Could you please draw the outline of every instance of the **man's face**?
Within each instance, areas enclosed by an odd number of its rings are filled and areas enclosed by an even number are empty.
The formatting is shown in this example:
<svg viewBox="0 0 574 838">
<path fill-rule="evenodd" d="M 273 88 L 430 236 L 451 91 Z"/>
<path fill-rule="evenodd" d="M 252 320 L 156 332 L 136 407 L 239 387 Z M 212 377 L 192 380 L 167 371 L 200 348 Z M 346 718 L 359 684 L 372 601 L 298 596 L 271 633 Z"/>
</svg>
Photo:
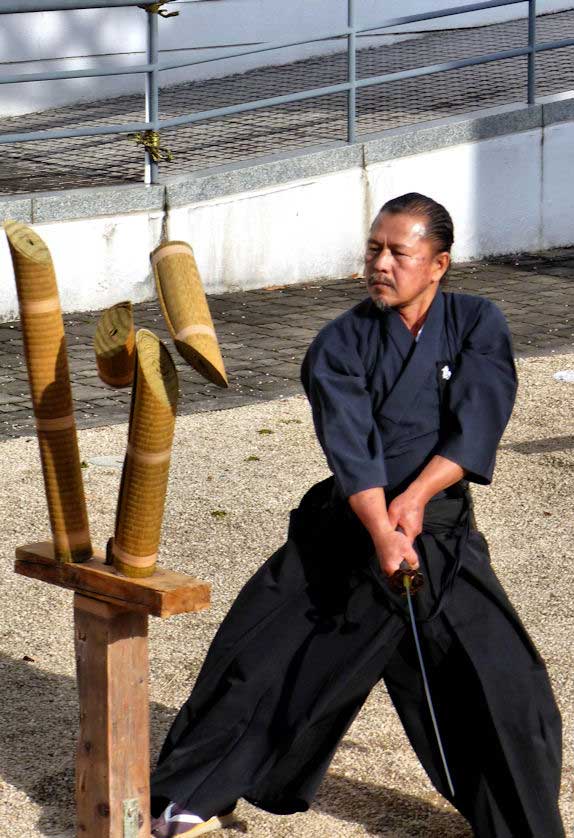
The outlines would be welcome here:
<svg viewBox="0 0 574 838">
<path fill-rule="evenodd" d="M 392 307 L 402 308 L 412 303 L 432 301 L 440 280 L 448 266 L 450 256 L 446 253 L 436 253 L 436 246 L 432 239 L 425 238 L 427 221 L 425 217 L 403 213 L 380 213 L 375 220 L 370 232 L 365 257 L 365 278 L 371 299 L 379 308 Z"/>
</svg>

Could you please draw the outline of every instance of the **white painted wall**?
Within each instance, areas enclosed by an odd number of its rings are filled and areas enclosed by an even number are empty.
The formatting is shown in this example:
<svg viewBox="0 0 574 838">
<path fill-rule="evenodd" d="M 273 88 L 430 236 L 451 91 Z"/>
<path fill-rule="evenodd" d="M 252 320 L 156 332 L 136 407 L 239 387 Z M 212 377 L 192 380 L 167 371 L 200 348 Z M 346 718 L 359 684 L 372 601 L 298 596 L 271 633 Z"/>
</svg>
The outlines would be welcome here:
<svg viewBox="0 0 574 838">
<path fill-rule="evenodd" d="M 168 217 L 168 234 L 171 239 L 184 239 L 192 244 L 204 285 L 208 291 L 227 291 L 301 282 L 306 279 L 353 274 L 361 269 L 366 224 L 364 173 L 360 168 L 339 173 L 303 180 L 251 193 L 228 197 L 182 208 L 172 209 Z"/>
<path fill-rule="evenodd" d="M 49 247 L 54 264 L 62 307 L 65 312 L 105 308 L 127 298 L 135 302 L 151 299 L 154 295 L 154 285 L 150 270 L 149 254 L 161 241 L 162 213 L 134 213 L 129 215 L 34 225 L 35 229 Z M 4 231 L 0 227 L 0 319 L 14 319 L 19 311 L 11 259 Z"/>
<path fill-rule="evenodd" d="M 348 170 L 171 209 L 167 221 L 169 238 L 186 240 L 193 246 L 206 290 L 211 292 L 236 290 L 347 276 L 361 271 L 363 246 L 371 220 L 382 203 L 390 197 L 412 190 L 423 191 L 446 205 L 455 223 L 454 259 L 464 261 L 502 253 L 537 250 L 553 246 L 574 245 L 574 173 L 571 163 L 574 140 L 574 121 L 482 141 L 464 144 Z M 52 251 L 64 311 L 100 309 L 126 298 L 138 301 L 154 297 L 148 254 L 160 241 L 162 216 L 159 212 L 34 225 Z M 0 319 L 14 318 L 17 308 L 12 269 L 4 232 L 0 230 Z"/>
<path fill-rule="evenodd" d="M 543 238 L 545 246 L 552 247 L 565 246 L 574 243 L 574 168 L 572 164 L 572 153 L 574 138 L 574 130 L 571 122 L 548 126 L 544 132 L 543 156 L 542 163 L 543 169 L 542 192 L 542 218 Z"/>
<path fill-rule="evenodd" d="M 129 8 L 0 16 L 0 73 L 15 73 L 81 69 L 91 66 L 140 63 L 145 59 L 145 13 L 137 8 Z M 222 54 L 222 45 L 236 46 L 305 37 L 339 28 L 346 23 L 346 0 L 201 0 L 180 0 L 171 6 L 180 10 L 180 17 L 160 21 L 160 41 L 164 57 L 194 56 L 201 59 Z M 143 77 L 132 76 L 0 86 L 0 116 L 15 115 L 79 101 L 88 101 L 143 89 Z M 163 74 L 163 84 L 170 84 L 187 79 L 199 79 L 239 72 L 258 66 L 285 63 L 300 58 L 341 49 L 341 41 L 328 42 L 292 48 L 239 59 L 229 59 Z M 391 42 L 404 37 L 404 32 L 478 25 L 526 16 L 527 3 L 415 24 L 382 36 L 360 39 L 361 45 Z M 382 19 L 453 6 L 452 0 L 356 0 L 359 25 L 375 25 Z M 538 0 L 537 8 L 540 14 L 574 7 L 574 0 Z M 472 0 L 463 0 L 459 5 L 467 5 Z"/>
<path fill-rule="evenodd" d="M 193 245 L 205 286 L 209 291 L 230 290 L 345 276 L 361 271 L 363 247 L 371 220 L 385 200 L 411 190 L 428 194 L 446 206 L 455 222 L 454 259 L 462 262 L 502 253 L 539 250 L 558 239 L 554 219 L 560 206 L 571 214 L 574 175 L 561 185 L 552 183 L 552 212 L 544 209 L 546 228 L 543 222 L 542 128 L 474 143 L 469 143 L 371 165 L 364 169 L 303 180 L 273 189 L 227 197 L 172 210 L 168 218 L 169 238 L 187 240 Z M 552 177 L 556 180 L 572 155 L 567 144 L 574 142 L 574 124 L 570 123 L 554 146 Z M 574 243 L 574 225 L 567 234 L 567 221 L 562 219 L 564 234 L 559 244 Z"/>
<path fill-rule="evenodd" d="M 385 201 L 397 195 L 412 191 L 429 195 L 447 207 L 455 223 L 454 259 L 462 262 L 494 254 L 535 250 L 548 245 L 543 241 L 541 208 L 542 167 L 541 162 L 542 128 L 483 141 L 456 146 L 373 165 L 368 168 L 369 196 L 372 217 Z M 565 165 L 568 154 L 564 146 L 561 165 Z M 562 189 L 557 201 L 565 202 Z M 572 125 L 568 133 L 572 140 Z"/>
</svg>

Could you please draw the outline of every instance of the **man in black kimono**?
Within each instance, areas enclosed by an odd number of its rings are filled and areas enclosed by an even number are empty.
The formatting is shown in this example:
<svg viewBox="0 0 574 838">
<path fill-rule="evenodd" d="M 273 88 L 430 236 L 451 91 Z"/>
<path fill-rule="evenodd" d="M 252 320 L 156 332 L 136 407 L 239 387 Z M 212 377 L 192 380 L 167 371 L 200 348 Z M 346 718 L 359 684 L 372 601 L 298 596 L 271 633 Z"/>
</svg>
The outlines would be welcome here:
<svg viewBox="0 0 574 838">
<path fill-rule="evenodd" d="M 414 192 L 386 203 L 371 228 L 365 261 L 368 298 L 323 328 L 306 353 L 301 377 L 312 408 L 315 428 L 333 475 L 310 489 L 291 516 L 287 541 L 244 586 L 214 639 L 192 693 L 173 724 L 152 779 L 153 834 L 159 838 L 199 835 L 227 823 L 239 796 L 273 813 L 307 810 L 339 742 L 375 684 L 383 678 L 410 741 L 435 787 L 467 818 L 478 838 L 562 838 L 564 832 L 558 808 L 561 762 L 561 725 L 545 666 L 491 568 L 485 539 L 475 528 L 467 481 L 488 484 L 492 478 L 497 446 L 513 407 L 516 383 L 510 336 L 502 313 L 486 298 L 442 292 L 440 283 L 448 269 L 454 228 L 448 212 L 433 200 Z M 426 582 L 413 601 L 455 796 L 449 790 L 426 703 L 404 596 L 394 592 L 388 581 L 404 561 L 421 571 Z"/>
</svg>

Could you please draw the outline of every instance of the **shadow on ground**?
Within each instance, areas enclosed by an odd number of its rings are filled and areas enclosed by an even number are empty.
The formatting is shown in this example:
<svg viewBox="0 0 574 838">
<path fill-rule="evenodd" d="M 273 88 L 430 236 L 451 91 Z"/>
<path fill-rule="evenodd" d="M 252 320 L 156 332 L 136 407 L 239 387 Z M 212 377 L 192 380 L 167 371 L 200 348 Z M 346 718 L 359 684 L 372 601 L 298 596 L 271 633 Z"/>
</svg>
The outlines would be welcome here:
<svg viewBox="0 0 574 838">
<path fill-rule="evenodd" d="M 363 782 L 331 772 L 326 776 L 313 805 L 313 809 L 341 820 L 363 825 L 370 835 L 407 838 L 420 838 L 423 834 L 427 838 L 471 838 L 472 833 L 462 816 L 451 810 L 444 811 L 420 797 L 376 784 Z"/>
<path fill-rule="evenodd" d="M 74 769 L 76 742 L 79 722 L 76 683 L 72 677 L 41 670 L 35 663 L 0 655 L 0 705 L 3 709 L 1 724 L 0 771 L 0 786 L 3 781 L 23 791 L 32 803 L 42 808 L 36 827 L 42 834 L 62 838 L 74 835 Z M 151 703 L 151 734 L 153 759 L 157 752 L 175 711 L 161 704 Z"/>
<path fill-rule="evenodd" d="M 76 682 L 70 676 L 43 671 L 32 661 L 18 660 L 2 655 L 0 659 L 0 702 L 5 711 L 2 721 L 2 746 L 0 750 L 0 779 L 25 793 L 32 803 L 41 808 L 36 828 L 44 835 L 66 838 L 74 833 L 74 765 L 78 720 Z M 363 824 L 369 833 L 375 835 L 412 836 L 424 834 L 428 838 L 462 838 L 467 835 L 464 822 L 456 813 L 441 810 L 424 800 L 409 794 L 330 773 L 324 780 L 313 809 L 342 821 Z M 151 703 L 151 745 L 153 761 L 175 712 L 174 708 L 157 703 Z"/>
<path fill-rule="evenodd" d="M 517 443 L 502 444 L 499 449 L 505 449 L 512 450 L 518 453 L 527 454 L 550 453 L 560 451 L 570 450 L 574 448 L 574 435 L 568 435 L 570 436 L 551 437 L 538 440 L 534 440 Z"/>
</svg>

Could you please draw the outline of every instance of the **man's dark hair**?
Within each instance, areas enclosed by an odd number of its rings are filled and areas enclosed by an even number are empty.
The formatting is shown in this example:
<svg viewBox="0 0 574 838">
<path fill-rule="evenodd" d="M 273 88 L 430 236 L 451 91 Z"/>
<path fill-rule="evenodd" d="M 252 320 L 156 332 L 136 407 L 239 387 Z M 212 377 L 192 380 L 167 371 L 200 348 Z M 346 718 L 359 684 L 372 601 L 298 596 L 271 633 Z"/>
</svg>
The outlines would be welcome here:
<svg viewBox="0 0 574 838">
<path fill-rule="evenodd" d="M 427 232 L 425 238 L 433 239 L 437 244 L 438 252 L 445 251 L 450 253 L 454 238 L 454 228 L 451 216 L 445 207 L 431 198 L 416 192 L 411 192 L 389 200 L 382 207 L 379 214 L 384 212 L 393 214 L 404 213 L 423 216 L 427 219 Z"/>
</svg>

